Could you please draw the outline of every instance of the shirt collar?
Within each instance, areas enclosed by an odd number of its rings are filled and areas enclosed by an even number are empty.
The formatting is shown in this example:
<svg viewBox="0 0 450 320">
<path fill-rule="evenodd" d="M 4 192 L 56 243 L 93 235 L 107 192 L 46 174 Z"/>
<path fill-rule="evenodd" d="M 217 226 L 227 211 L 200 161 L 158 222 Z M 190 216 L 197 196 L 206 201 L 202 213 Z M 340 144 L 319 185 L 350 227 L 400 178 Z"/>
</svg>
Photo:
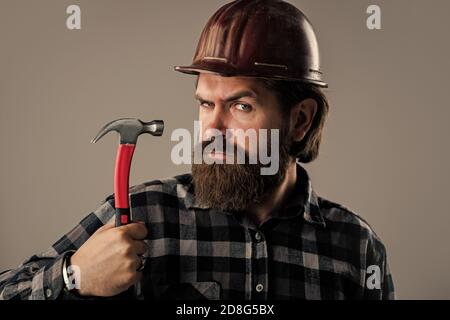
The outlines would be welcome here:
<svg viewBox="0 0 450 320">
<path fill-rule="evenodd" d="M 285 219 L 297 217 L 302 217 L 306 222 L 324 227 L 326 227 L 326 224 L 321 213 L 318 201 L 318 197 L 313 189 L 310 177 L 306 170 L 299 164 L 297 164 L 297 179 L 294 191 L 293 192 L 281 209 L 273 213 L 271 217 Z M 191 176 L 186 186 L 186 193 L 184 199 L 185 205 L 187 209 L 213 209 L 207 206 L 197 204 L 195 200 L 194 185 Z"/>
</svg>

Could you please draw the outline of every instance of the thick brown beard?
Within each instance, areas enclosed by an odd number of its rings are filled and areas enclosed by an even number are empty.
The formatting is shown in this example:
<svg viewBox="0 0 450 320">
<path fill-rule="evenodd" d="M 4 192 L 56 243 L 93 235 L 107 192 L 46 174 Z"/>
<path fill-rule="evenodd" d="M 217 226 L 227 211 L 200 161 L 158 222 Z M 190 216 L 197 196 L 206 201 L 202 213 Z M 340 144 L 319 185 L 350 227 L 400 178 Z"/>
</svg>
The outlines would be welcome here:
<svg viewBox="0 0 450 320">
<path fill-rule="evenodd" d="M 214 163 L 210 164 L 201 163 L 192 165 L 192 174 L 194 186 L 194 191 L 197 205 L 203 206 L 224 211 L 243 211 L 251 205 L 260 203 L 264 198 L 268 194 L 279 185 L 284 180 L 290 159 L 288 142 L 289 138 L 280 134 L 279 169 L 275 175 L 261 175 L 261 168 L 266 166 L 261 164 L 219 164 Z"/>
</svg>

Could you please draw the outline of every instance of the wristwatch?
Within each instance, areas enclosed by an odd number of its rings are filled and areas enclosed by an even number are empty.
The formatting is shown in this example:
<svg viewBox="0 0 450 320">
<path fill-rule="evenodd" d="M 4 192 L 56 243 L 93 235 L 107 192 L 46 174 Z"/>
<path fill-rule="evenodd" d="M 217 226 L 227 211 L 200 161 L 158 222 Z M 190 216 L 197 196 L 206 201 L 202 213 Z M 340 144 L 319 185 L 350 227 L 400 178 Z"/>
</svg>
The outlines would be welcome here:
<svg viewBox="0 0 450 320">
<path fill-rule="evenodd" d="M 75 292 L 77 291 L 76 287 L 69 279 L 69 274 L 68 269 L 71 264 L 70 260 L 71 256 L 76 252 L 74 251 L 70 251 L 65 254 L 63 261 L 62 272 L 64 284 L 66 290 L 71 292 Z"/>
</svg>

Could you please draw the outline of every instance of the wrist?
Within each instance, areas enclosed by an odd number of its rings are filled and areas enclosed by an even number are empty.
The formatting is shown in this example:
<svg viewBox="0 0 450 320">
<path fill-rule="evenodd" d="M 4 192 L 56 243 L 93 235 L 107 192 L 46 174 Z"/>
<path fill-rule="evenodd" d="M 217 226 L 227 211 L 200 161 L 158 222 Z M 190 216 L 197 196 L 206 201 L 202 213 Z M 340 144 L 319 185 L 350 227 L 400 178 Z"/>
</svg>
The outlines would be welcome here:
<svg viewBox="0 0 450 320">
<path fill-rule="evenodd" d="M 71 258 L 75 251 L 71 251 L 67 253 L 66 253 L 63 260 L 62 270 L 62 274 L 65 290 L 66 290 L 72 293 L 78 294 L 78 290 L 80 286 L 80 272 L 78 267 L 71 264 Z"/>
</svg>

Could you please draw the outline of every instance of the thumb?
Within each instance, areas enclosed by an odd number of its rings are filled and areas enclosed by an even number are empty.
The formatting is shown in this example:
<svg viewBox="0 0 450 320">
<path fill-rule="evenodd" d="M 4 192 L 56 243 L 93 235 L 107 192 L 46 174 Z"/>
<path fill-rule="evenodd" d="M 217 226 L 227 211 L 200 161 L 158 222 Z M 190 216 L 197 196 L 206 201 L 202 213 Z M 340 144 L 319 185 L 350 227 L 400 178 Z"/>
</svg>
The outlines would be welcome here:
<svg viewBox="0 0 450 320">
<path fill-rule="evenodd" d="M 148 234 L 148 231 L 146 226 L 144 222 L 135 222 L 119 227 L 126 231 L 126 232 L 132 239 L 137 240 L 141 240 L 145 239 Z"/>
</svg>

